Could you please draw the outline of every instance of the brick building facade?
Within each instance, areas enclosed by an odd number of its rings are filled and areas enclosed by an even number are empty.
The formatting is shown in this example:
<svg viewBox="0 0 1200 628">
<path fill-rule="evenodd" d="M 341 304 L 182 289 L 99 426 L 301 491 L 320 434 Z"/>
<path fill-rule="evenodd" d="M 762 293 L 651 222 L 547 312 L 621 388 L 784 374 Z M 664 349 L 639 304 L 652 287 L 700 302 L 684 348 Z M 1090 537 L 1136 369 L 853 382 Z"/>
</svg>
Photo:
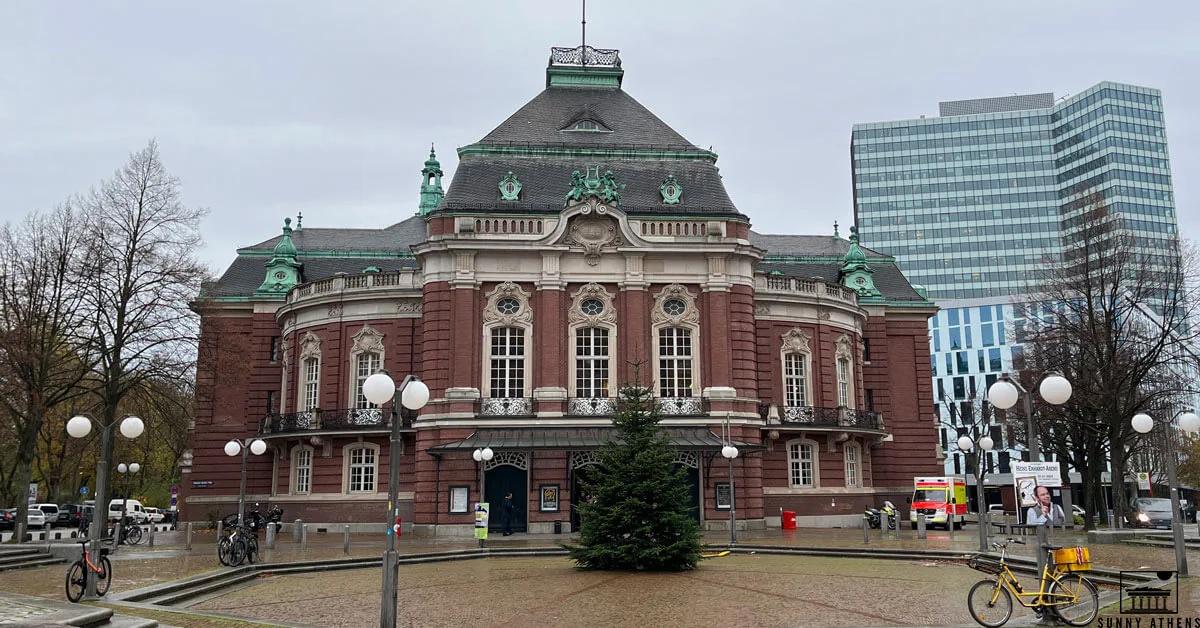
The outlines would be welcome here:
<svg viewBox="0 0 1200 628">
<path fill-rule="evenodd" d="M 387 493 L 390 404 L 376 408 L 360 394 L 363 379 L 383 367 L 397 380 L 412 373 L 428 384 L 432 398 L 416 417 L 403 417 L 400 504 L 405 523 L 424 533 L 471 534 L 470 504 L 515 493 L 517 529 L 538 532 L 573 528 L 572 504 L 581 497 L 579 479 L 612 432 L 610 419 L 620 384 L 638 379 L 655 390 L 664 426 L 693 487 L 697 518 L 708 528 L 726 527 L 729 515 L 716 496 L 730 469 L 720 453 L 724 425 L 742 454 L 732 463 L 738 520 L 750 527 L 779 526 L 781 510 L 792 510 L 813 526 L 852 523 L 866 505 L 909 495 L 913 476 L 939 472 L 926 321 L 936 310 L 898 271 L 893 259 L 858 246 L 857 237 L 760 235 L 728 197 L 715 166 L 716 155 L 691 144 L 620 89 L 623 72 L 616 51 L 577 48 L 553 50 L 545 90 L 480 141 L 459 149 L 459 168 L 443 198 L 440 166 L 432 152 L 423 171 L 419 214 L 383 229 L 292 228 L 288 219 L 281 235 L 239 251 L 236 261 L 195 301 L 202 318 L 197 414 L 184 469 L 182 519 L 201 521 L 235 508 L 242 464 L 222 451 L 228 439 L 258 436 L 269 444 L 266 454 L 248 459 L 247 500 L 283 505 L 287 517 L 320 523 L 383 523 Z M 471 452 L 489 446 L 497 455 L 480 469 Z"/>
</svg>

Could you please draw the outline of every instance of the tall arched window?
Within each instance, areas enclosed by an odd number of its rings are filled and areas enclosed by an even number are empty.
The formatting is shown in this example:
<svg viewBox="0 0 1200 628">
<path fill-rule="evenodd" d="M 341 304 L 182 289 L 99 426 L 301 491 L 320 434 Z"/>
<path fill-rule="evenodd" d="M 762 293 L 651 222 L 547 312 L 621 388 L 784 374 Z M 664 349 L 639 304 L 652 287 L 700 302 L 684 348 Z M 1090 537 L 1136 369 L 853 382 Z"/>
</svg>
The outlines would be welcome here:
<svg viewBox="0 0 1200 628">
<path fill-rule="evenodd" d="M 301 384 L 299 388 L 298 410 L 302 412 L 318 408 L 320 404 L 320 395 L 321 339 L 311 332 L 307 332 L 301 343 L 300 365 L 301 369 L 300 376 Z"/>
<path fill-rule="evenodd" d="M 861 448 L 859 444 L 855 442 L 847 442 L 843 445 L 844 451 L 844 462 L 845 484 L 846 488 L 857 488 L 862 486 L 862 461 Z"/>
<path fill-rule="evenodd" d="M 800 439 L 787 442 L 789 476 L 789 483 L 792 488 L 816 488 L 820 486 L 819 479 L 819 463 L 818 458 L 819 448 L 816 442 L 808 439 Z"/>
<path fill-rule="evenodd" d="M 530 294 L 512 282 L 504 282 L 489 293 L 483 316 L 483 324 L 485 355 L 482 396 L 486 399 L 528 399 L 531 395 L 529 374 L 532 368 L 532 336 L 533 314 L 530 304 Z M 497 406 L 485 404 L 486 411 L 501 414 L 525 414 L 533 410 L 529 403 L 505 403 Z"/>
<path fill-rule="evenodd" d="M 781 353 L 784 400 L 785 408 L 812 406 L 811 387 L 809 379 L 811 356 L 811 337 L 797 327 L 783 334 Z"/>
<path fill-rule="evenodd" d="M 853 352 L 849 336 L 843 335 L 837 339 L 835 352 L 837 384 L 837 400 L 839 406 L 850 408 L 855 407 L 853 380 Z"/>
<path fill-rule="evenodd" d="M 353 336 L 353 342 L 350 353 L 351 362 L 350 407 L 356 409 L 372 409 L 379 408 L 376 404 L 371 403 L 362 393 L 362 384 L 371 375 L 379 371 L 382 367 L 385 348 L 383 342 L 384 335 L 370 325 L 366 325 Z"/>
<path fill-rule="evenodd" d="M 573 357 L 573 376 L 569 380 L 569 413 L 574 414 L 604 414 L 612 410 L 611 402 L 597 400 L 610 398 L 616 396 L 611 370 L 614 363 L 617 331 L 616 324 L 617 317 L 612 295 L 601 285 L 590 282 L 572 295 L 572 304 L 568 314 L 568 330 L 570 341 L 570 350 Z"/>
<path fill-rule="evenodd" d="M 679 284 L 672 284 L 663 288 L 655 298 L 656 302 L 652 314 L 654 351 L 655 355 L 658 395 L 663 398 L 682 398 L 699 397 L 700 388 L 699 353 L 696 342 L 699 335 L 699 313 L 694 296 Z M 681 412 L 690 413 L 694 408 L 689 404 L 678 406 Z"/>
</svg>

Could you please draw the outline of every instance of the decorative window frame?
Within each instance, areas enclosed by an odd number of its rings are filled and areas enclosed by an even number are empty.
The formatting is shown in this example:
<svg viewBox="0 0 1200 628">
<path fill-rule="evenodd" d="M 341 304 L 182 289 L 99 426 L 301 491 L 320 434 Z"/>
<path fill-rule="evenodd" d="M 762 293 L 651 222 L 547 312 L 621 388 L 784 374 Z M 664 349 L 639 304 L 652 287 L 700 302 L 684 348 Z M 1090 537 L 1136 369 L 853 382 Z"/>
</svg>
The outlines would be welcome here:
<svg viewBox="0 0 1200 628">
<path fill-rule="evenodd" d="M 863 462 L 864 458 L 863 453 L 864 448 L 856 441 L 851 440 L 843 443 L 843 460 L 844 482 L 845 488 L 863 488 Z M 851 450 L 855 453 L 855 470 L 852 477 L 849 467 Z"/>
<path fill-rule="evenodd" d="M 358 360 L 360 355 L 368 353 L 378 353 L 380 368 L 384 368 L 386 355 L 386 350 L 383 341 L 385 335 L 367 323 L 362 329 L 352 336 L 353 343 L 349 356 L 349 397 L 346 408 L 358 408 Z M 370 404 L 367 408 L 377 408 L 376 404 Z"/>
<path fill-rule="evenodd" d="M 801 329 L 797 327 L 789 330 L 781 335 L 782 342 L 780 351 L 781 381 L 781 399 L 783 407 L 789 407 L 788 400 L 788 387 L 787 358 L 791 355 L 800 355 L 804 372 L 803 382 L 805 394 L 804 406 L 815 406 L 814 399 L 811 337 Z"/>
<path fill-rule="evenodd" d="M 498 285 L 486 295 L 487 300 L 483 314 L 482 335 L 481 398 L 491 398 L 491 331 L 496 328 L 513 327 L 523 329 L 524 342 L 524 391 L 521 397 L 532 398 L 532 383 L 534 370 L 532 344 L 532 336 L 534 316 L 530 298 L 531 294 L 513 282 L 507 281 Z M 497 303 L 504 298 L 514 298 L 521 304 L 517 314 L 504 314 L 498 310 Z"/>
<path fill-rule="evenodd" d="M 380 483 L 380 444 L 356 441 L 342 447 L 342 494 L 349 495 L 373 495 L 379 493 Z M 374 450 L 374 491 L 350 491 L 350 477 L 351 451 L 360 448 Z"/>
<path fill-rule="evenodd" d="M 321 348 L 322 339 L 311 331 L 306 333 L 300 343 L 300 354 L 297 363 L 299 367 L 297 393 L 297 403 L 296 407 L 298 411 L 307 411 L 320 406 L 321 388 L 321 379 L 323 363 Z M 316 379 L 317 391 L 315 396 L 316 404 L 313 408 L 305 407 L 306 377 L 306 364 L 309 359 L 315 359 L 317 363 L 317 374 Z"/>
<path fill-rule="evenodd" d="M 292 450 L 290 454 L 289 465 L 289 494 L 294 495 L 308 495 L 312 494 L 314 482 L 315 452 L 312 446 L 304 445 L 296 445 Z M 309 453 L 308 478 L 308 491 L 300 491 L 298 488 L 298 479 L 297 474 L 299 467 L 297 460 L 299 456 L 303 452 Z"/>
<path fill-rule="evenodd" d="M 798 489 L 816 489 L 821 487 L 820 474 L 820 446 L 816 441 L 809 438 L 799 438 L 790 440 L 785 443 L 785 447 L 787 466 L 786 470 L 787 474 L 789 488 Z M 794 445 L 806 445 L 811 447 L 813 468 L 813 486 L 808 486 L 793 483 L 792 466 L 794 458 L 792 449 Z"/>
<path fill-rule="evenodd" d="M 618 343 L 617 312 L 614 301 L 614 296 L 599 284 L 593 282 L 585 285 L 571 295 L 572 303 L 568 313 L 568 339 L 570 364 L 568 379 L 568 396 L 573 398 L 577 396 L 577 377 L 576 370 L 577 348 L 577 337 L 576 330 L 583 328 L 601 328 L 609 331 L 609 376 L 607 397 L 613 398 L 617 396 L 616 387 L 616 368 L 619 363 L 617 353 Z M 582 303 L 589 299 L 595 299 L 603 302 L 604 308 L 600 314 L 590 315 L 582 311 Z"/>
<path fill-rule="evenodd" d="M 854 343 L 847 334 L 842 334 L 835 342 L 835 367 L 834 371 L 835 379 L 835 398 L 839 403 L 837 404 L 852 409 L 856 407 L 856 396 L 854 358 Z M 844 359 L 847 364 L 846 375 L 847 395 L 845 404 L 841 404 L 840 393 L 840 388 L 842 381 L 840 372 L 837 363 Z"/>
<path fill-rule="evenodd" d="M 685 287 L 675 282 L 663 287 L 656 296 L 651 315 L 651 333 L 654 377 L 652 387 L 657 397 L 661 389 L 658 380 L 660 368 L 660 345 L 659 330 L 663 328 L 681 328 L 691 330 L 692 368 L 691 390 L 693 397 L 700 398 L 702 389 L 702 358 L 700 350 L 700 315 L 695 296 Z M 682 314 L 672 315 L 665 312 L 662 306 L 670 299 L 680 299 L 687 305 Z"/>
</svg>

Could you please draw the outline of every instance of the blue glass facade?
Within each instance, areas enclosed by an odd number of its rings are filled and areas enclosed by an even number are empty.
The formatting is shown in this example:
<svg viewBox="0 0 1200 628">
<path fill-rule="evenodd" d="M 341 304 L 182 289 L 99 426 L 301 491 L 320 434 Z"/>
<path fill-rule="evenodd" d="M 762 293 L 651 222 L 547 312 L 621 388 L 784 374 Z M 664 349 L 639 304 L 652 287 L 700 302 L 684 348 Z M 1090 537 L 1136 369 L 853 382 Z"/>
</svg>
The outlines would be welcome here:
<svg viewBox="0 0 1200 628">
<path fill-rule="evenodd" d="M 1145 248 L 1145 252 L 1170 263 L 1178 255 L 1177 228 L 1160 91 L 1153 89 L 1105 82 L 1055 104 L 1050 94 L 943 103 L 942 111 L 989 111 L 993 112 L 854 125 L 851 144 L 856 222 L 864 245 L 895 256 L 911 280 L 928 288 L 931 298 L 967 299 L 1030 293 L 1036 269 L 1059 256 L 1070 239 L 1074 221 L 1093 194 L 1100 193 Z"/>
</svg>

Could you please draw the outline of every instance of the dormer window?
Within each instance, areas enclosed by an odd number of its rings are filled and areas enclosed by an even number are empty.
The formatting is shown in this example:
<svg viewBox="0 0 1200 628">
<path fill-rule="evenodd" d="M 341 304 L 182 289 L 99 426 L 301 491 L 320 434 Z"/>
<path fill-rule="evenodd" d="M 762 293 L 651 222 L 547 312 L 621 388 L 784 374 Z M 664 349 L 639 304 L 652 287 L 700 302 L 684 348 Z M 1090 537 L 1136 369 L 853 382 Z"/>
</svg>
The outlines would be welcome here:
<svg viewBox="0 0 1200 628">
<path fill-rule="evenodd" d="M 612 132 L 606 126 L 592 119 L 586 118 L 577 121 L 562 130 L 566 131 L 595 132 Z"/>
</svg>

